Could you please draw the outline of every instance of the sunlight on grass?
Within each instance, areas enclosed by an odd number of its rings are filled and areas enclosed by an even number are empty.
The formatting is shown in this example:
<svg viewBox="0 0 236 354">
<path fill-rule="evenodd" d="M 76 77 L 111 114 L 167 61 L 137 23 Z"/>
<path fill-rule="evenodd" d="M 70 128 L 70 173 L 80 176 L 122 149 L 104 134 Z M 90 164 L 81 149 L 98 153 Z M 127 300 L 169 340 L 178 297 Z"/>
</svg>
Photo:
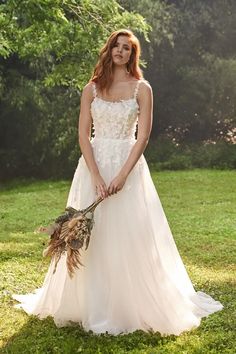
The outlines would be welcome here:
<svg viewBox="0 0 236 354">
<path fill-rule="evenodd" d="M 64 209 L 70 185 L 68 181 L 15 181 L 1 187 L 0 194 L 1 227 L 0 234 L 0 304 L 0 346 L 2 353 L 103 353 L 121 353 L 142 354 L 167 353 L 174 354 L 185 353 L 214 354 L 233 353 L 236 345 L 234 335 L 234 318 L 236 298 L 235 274 L 236 226 L 234 217 L 236 201 L 235 189 L 236 183 L 236 175 L 234 171 L 192 170 L 194 171 L 172 171 L 152 172 L 152 176 L 178 248 L 190 277 L 196 290 L 204 291 L 224 304 L 224 310 L 203 319 L 199 327 L 178 337 L 174 336 L 162 337 L 157 333 L 153 334 L 137 331 L 129 335 L 115 336 L 105 334 L 97 336 L 85 331 L 78 326 L 58 329 L 50 317 L 42 321 L 34 316 L 29 316 L 13 307 L 16 302 L 11 297 L 12 293 L 23 293 L 30 292 L 41 285 L 46 273 L 50 260 L 42 257 L 42 252 L 48 239 L 46 235 L 35 232 L 39 226 L 48 224 Z"/>
</svg>

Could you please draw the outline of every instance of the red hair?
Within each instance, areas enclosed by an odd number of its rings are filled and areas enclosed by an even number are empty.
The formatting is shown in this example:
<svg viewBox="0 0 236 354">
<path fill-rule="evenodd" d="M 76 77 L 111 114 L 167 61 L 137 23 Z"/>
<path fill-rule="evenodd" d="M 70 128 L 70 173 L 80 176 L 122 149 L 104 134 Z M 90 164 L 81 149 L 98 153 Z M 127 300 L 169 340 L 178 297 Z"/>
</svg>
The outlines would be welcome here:
<svg viewBox="0 0 236 354">
<path fill-rule="evenodd" d="M 122 29 L 112 32 L 104 46 L 101 49 L 99 55 L 99 59 L 94 69 L 93 74 L 90 81 L 97 83 L 101 91 L 105 90 L 108 92 L 113 80 L 113 64 L 111 52 L 117 41 L 118 36 L 122 35 L 128 37 L 132 45 L 130 58 L 127 64 L 127 69 L 130 73 L 133 76 L 137 79 L 141 79 L 143 76 L 142 72 L 139 66 L 139 59 L 141 51 L 140 43 L 138 39 L 131 30 Z"/>
</svg>

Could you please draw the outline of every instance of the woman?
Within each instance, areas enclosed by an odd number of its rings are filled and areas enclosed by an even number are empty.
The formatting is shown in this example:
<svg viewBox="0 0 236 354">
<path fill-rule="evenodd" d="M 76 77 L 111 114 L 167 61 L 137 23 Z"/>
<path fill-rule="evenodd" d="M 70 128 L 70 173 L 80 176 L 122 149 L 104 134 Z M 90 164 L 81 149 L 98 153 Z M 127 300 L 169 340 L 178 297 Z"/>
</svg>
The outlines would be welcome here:
<svg viewBox="0 0 236 354">
<path fill-rule="evenodd" d="M 140 46 L 138 40 L 130 30 L 120 30 L 112 33 L 101 50 L 99 59 L 90 82 L 86 85 L 82 93 L 79 123 L 79 141 L 82 153 L 70 190 L 67 205 L 79 209 L 85 208 L 101 195 L 103 200 L 96 209 L 94 215 L 95 223 L 92 233 L 89 248 L 82 253 L 83 268 L 77 270 L 72 280 L 68 275 L 66 268 L 66 256 L 62 257 L 58 264 L 56 273 L 54 275 L 52 261 L 42 287 L 32 294 L 13 296 L 22 303 L 17 305 L 30 314 L 35 314 L 42 318 L 51 315 L 58 327 L 68 325 L 72 322 L 80 323 L 85 330 L 91 330 L 95 333 L 107 332 L 112 334 L 127 333 L 140 329 L 146 331 L 158 331 L 163 335 L 178 334 L 199 326 L 201 318 L 222 309 L 222 304 L 203 292 L 195 291 L 184 266 L 177 249 L 143 154 L 149 138 L 152 122 L 152 90 L 150 84 L 143 79 L 139 64 Z M 96 135 L 91 138 L 92 123 Z M 138 121 L 137 139 L 134 138 Z"/>
</svg>

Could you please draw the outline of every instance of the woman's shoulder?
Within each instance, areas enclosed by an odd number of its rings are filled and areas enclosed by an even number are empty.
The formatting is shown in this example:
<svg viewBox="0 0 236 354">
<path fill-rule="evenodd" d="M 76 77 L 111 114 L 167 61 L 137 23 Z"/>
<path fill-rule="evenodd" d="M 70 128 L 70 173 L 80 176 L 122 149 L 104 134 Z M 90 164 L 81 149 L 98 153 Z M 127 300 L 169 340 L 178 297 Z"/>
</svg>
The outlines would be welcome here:
<svg viewBox="0 0 236 354">
<path fill-rule="evenodd" d="M 143 78 L 142 78 L 138 81 L 140 81 L 139 86 L 139 91 L 140 93 L 146 95 L 144 94 L 152 93 L 152 87 L 149 81 Z"/>
<path fill-rule="evenodd" d="M 94 82 L 90 80 L 91 81 L 89 81 L 84 85 L 83 90 L 84 91 L 92 91 L 90 90 L 94 87 L 95 83 Z"/>
<path fill-rule="evenodd" d="M 93 97 L 94 92 L 95 88 L 95 86 L 94 82 L 90 80 L 90 81 L 85 84 L 82 90 L 83 97 L 84 96 L 85 96 L 89 98 L 90 96 L 90 98 Z"/>
<path fill-rule="evenodd" d="M 151 87 L 151 86 L 150 82 L 146 79 L 144 78 L 142 78 L 137 81 L 140 81 L 140 85 L 144 86 L 145 87 Z"/>
</svg>

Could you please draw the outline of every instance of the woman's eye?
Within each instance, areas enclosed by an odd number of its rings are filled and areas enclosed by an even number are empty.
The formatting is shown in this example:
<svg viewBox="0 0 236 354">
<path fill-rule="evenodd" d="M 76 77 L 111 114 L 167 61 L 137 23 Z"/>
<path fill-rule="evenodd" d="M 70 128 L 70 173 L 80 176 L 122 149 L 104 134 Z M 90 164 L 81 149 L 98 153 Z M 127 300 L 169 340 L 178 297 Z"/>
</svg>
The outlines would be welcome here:
<svg viewBox="0 0 236 354">
<path fill-rule="evenodd" d="M 131 49 L 128 47 L 122 47 L 126 50 L 129 51 Z M 118 47 L 119 46 L 116 42 L 116 44 L 114 44 L 114 47 Z"/>
</svg>

